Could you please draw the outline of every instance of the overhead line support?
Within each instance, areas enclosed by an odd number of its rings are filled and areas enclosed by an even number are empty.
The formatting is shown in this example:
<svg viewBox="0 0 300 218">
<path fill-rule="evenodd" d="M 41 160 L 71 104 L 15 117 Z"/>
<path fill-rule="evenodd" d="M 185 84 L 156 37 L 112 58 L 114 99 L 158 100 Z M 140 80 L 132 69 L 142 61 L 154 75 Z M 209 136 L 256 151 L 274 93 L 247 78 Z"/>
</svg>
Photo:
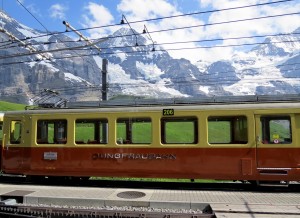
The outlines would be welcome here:
<svg viewBox="0 0 300 218">
<path fill-rule="evenodd" d="M 81 38 L 86 41 L 89 45 L 95 48 L 100 52 L 101 52 L 101 48 L 100 48 L 96 45 L 90 42 L 90 40 L 84 36 L 78 31 L 70 25 L 67 21 L 63 21 L 63 23 L 66 27 L 68 30 L 68 28 L 70 29 L 75 33 Z"/>
<path fill-rule="evenodd" d="M 20 43 L 25 47 L 23 48 L 26 48 L 30 50 L 30 52 L 37 53 L 37 55 L 39 55 L 48 60 L 51 58 L 49 57 L 44 54 L 38 54 L 39 51 L 35 48 L 34 47 L 27 44 L 23 41 L 19 39 L 11 33 L 6 30 L 5 29 L 0 27 L 0 32 L 2 32 L 12 39 L 13 40 L 14 40 Z"/>
</svg>

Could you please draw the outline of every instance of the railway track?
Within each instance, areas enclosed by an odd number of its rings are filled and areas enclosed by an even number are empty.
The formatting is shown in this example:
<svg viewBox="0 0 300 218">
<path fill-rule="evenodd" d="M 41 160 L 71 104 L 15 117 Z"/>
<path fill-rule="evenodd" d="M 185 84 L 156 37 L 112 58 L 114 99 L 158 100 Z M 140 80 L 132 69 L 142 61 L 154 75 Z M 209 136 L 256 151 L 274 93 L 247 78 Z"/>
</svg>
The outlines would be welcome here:
<svg viewBox="0 0 300 218">
<path fill-rule="evenodd" d="M 235 182 L 231 181 L 225 182 L 213 182 L 215 183 L 207 182 L 165 182 L 141 181 L 113 180 L 115 179 L 107 180 L 108 179 L 100 180 L 71 180 L 53 179 L 55 178 L 49 179 L 29 180 L 25 177 L 9 177 L 0 175 L 0 183 L 13 184 L 43 185 L 52 186 L 63 186 L 88 187 L 99 187 L 138 188 L 161 189 L 188 190 L 231 190 L 235 191 L 239 190 L 250 191 L 263 191 L 286 192 L 292 191 L 295 192 L 300 192 L 300 183 L 296 182 L 289 185 L 289 187 L 265 186 L 258 186 L 248 183 Z"/>
<path fill-rule="evenodd" d="M 63 218 L 67 217 L 74 218 L 126 218 L 135 218 L 209 218 L 228 217 L 232 218 L 241 216 L 243 217 L 247 215 L 250 217 L 284 217 L 300 217 L 300 212 L 290 212 L 284 211 L 280 212 L 276 211 L 272 212 L 256 211 L 245 211 L 240 209 L 222 210 L 218 209 L 214 211 L 209 204 L 203 205 L 202 210 L 198 210 L 166 209 L 159 209 L 142 207 L 138 208 L 134 207 L 121 207 L 99 208 L 65 207 L 33 205 L 1 205 L 0 201 L 0 217 L 5 218 L 33 218 L 37 217 L 42 218 Z"/>
<path fill-rule="evenodd" d="M 49 217 L 53 218 L 68 217 L 95 217 L 110 218 L 127 217 L 162 217 L 167 218 L 176 217 L 184 217 L 199 218 L 206 217 L 239 218 L 243 217 L 268 218 L 276 218 L 280 217 L 291 218 L 300 217 L 300 199 L 298 195 L 298 191 L 293 191 L 287 188 L 275 189 L 265 189 L 260 191 L 238 190 L 231 190 L 233 184 L 222 189 L 218 188 L 207 187 L 195 190 L 185 190 L 177 187 L 177 190 L 168 188 L 158 188 L 146 189 L 136 188 L 86 187 L 64 186 L 46 186 L 18 184 L 13 185 L 4 183 L 0 184 L 2 192 L 0 195 L 0 217 Z"/>
<path fill-rule="evenodd" d="M 2 205 L 0 208 L 0 217 L 6 218 L 7 217 L 26 217 L 30 218 L 37 217 L 42 217 L 61 218 L 68 217 L 85 218 L 89 217 L 94 218 L 120 218 L 124 217 L 137 218 L 142 218 L 140 217 L 149 218 L 214 218 L 216 217 L 209 205 L 205 206 L 202 211 L 180 210 L 169 209 L 159 210 L 152 208 L 134 208 L 130 207 L 122 208 L 118 207 L 104 208 L 99 209 L 95 208 L 83 208 L 77 207 L 69 208 L 58 207 L 44 206 L 22 205 Z"/>
</svg>

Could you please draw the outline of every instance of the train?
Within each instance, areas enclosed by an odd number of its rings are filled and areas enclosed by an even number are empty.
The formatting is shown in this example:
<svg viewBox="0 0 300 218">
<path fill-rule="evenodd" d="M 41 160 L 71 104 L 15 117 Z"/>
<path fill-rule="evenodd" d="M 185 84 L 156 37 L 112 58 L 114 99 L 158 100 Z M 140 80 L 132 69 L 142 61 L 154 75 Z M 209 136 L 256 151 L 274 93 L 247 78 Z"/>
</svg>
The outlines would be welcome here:
<svg viewBox="0 0 300 218">
<path fill-rule="evenodd" d="M 9 111 L 0 115 L 0 132 L 2 139 L 0 163 L 2 175 L 22 175 L 28 177 L 80 178 L 101 177 L 200 179 L 247 181 L 262 184 L 270 182 L 281 184 L 287 184 L 291 181 L 300 181 L 300 101 L 276 101 L 215 103 L 168 104 L 96 107 L 82 108 L 39 109 L 19 111 Z"/>
</svg>

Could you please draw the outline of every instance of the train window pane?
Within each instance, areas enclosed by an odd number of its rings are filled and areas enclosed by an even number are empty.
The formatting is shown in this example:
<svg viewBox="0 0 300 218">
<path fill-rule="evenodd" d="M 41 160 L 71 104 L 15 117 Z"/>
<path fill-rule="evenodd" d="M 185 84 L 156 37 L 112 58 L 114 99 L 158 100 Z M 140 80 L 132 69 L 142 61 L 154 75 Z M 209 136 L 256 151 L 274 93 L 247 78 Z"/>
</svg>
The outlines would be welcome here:
<svg viewBox="0 0 300 218">
<path fill-rule="evenodd" d="M 104 119 L 79 119 L 81 120 L 76 120 L 75 131 L 75 143 L 78 144 L 107 144 L 108 134 L 108 121 Z"/>
<path fill-rule="evenodd" d="M 150 144 L 152 141 L 152 123 L 150 118 L 123 118 L 117 120 L 117 143 L 120 144 Z"/>
<path fill-rule="evenodd" d="M 230 116 L 228 117 L 209 117 L 208 120 L 208 142 L 211 144 L 246 144 L 248 141 L 248 135 L 247 118 L 243 116 L 234 117 Z"/>
<path fill-rule="evenodd" d="M 196 144 L 198 140 L 197 134 L 198 130 L 197 118 L 165 118 L 161 120 L 162 128 L 162 143 L 167 144 Z"/>
<path fill-rule="evenodd" d="M 278 143 L 284 144 L 288 144 L 292 142 L 292 137 L 291 124 L 290 117 L 261 117 L 261 129 L 262 143 L 267 144 L 280 144 Z"/>
<path fill-rule="evenodd" d="M 21 121 L 11 121 L 10 128 L 10 143 L 13 144 L 20 144 L 21 140 L 21 134 L 22 126 Z"/>
<path fill-rule="evenodd" d="M 38 120 L 37 125 L 37 143 L 40 144 L 66 144 L 67 140 L 67 121 L 65 120 Z"/>
</svg>

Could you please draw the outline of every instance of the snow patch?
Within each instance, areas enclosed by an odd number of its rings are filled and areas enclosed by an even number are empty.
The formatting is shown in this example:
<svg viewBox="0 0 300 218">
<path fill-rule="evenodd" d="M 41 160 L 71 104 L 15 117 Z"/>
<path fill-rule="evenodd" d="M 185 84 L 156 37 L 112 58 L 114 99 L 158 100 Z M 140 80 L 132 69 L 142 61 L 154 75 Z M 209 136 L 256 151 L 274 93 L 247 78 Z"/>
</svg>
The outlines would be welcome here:
<svg viewBox="0 0 300 218">
<path fill-rule="evenodd" d="M 94 59 L 97 65 L 101 70 L 102 68 L 102 61 L 103 59 L 99 56 L 93 56 Z"/>
<path fill-rule="evenodd" d="M 32 40 L 39 42 L 48 42 L 49 38 L 49 36 L 45 36 L 45 35 L 38 32 L 33 29 L 30 28 L 20 23 L 17 24 L 21 27 L 17 27 L 16 30 L 23 34 L 23 35 L 27 37 L 31 37 L 33 38 Z"/>
<path fill-rule="evenodd" d="M 126 53 L 123 52 L 119 50 L 116 50 L 112 56 L 113 56 L 117 57 L 121 59 L 121 62 L 125 61 L 127 58 L 127 57 Z"/>
<path fill-rule="evenodd" d="M 136 62 L 136 66 L 138 71 L 143 75 L 146 80 L 153 79 L 159 79 L 159 76 L 165 73 L 159 69 L 157 65 L 151 64 L 145 64 L 141 62 L 137 61 L 139 62 Z"/>
<path fill-rule="evenodd" d="M 39 62 L 39 64 L 45 65 L 49 68 L 54 72 L 58 72 L 60 70 L 56 68 L 51 64 L 51 63 L 43 61 Z"/>
<path fill-rule="evenodd" d="M 85 80 L 80 77 L 74 75 L 70 73 L 64 73 L 65 79 L 69 81 L 81 82 L 85 82 L 89 84 L 91 83 L 89 83 Z"/>
</svg>

